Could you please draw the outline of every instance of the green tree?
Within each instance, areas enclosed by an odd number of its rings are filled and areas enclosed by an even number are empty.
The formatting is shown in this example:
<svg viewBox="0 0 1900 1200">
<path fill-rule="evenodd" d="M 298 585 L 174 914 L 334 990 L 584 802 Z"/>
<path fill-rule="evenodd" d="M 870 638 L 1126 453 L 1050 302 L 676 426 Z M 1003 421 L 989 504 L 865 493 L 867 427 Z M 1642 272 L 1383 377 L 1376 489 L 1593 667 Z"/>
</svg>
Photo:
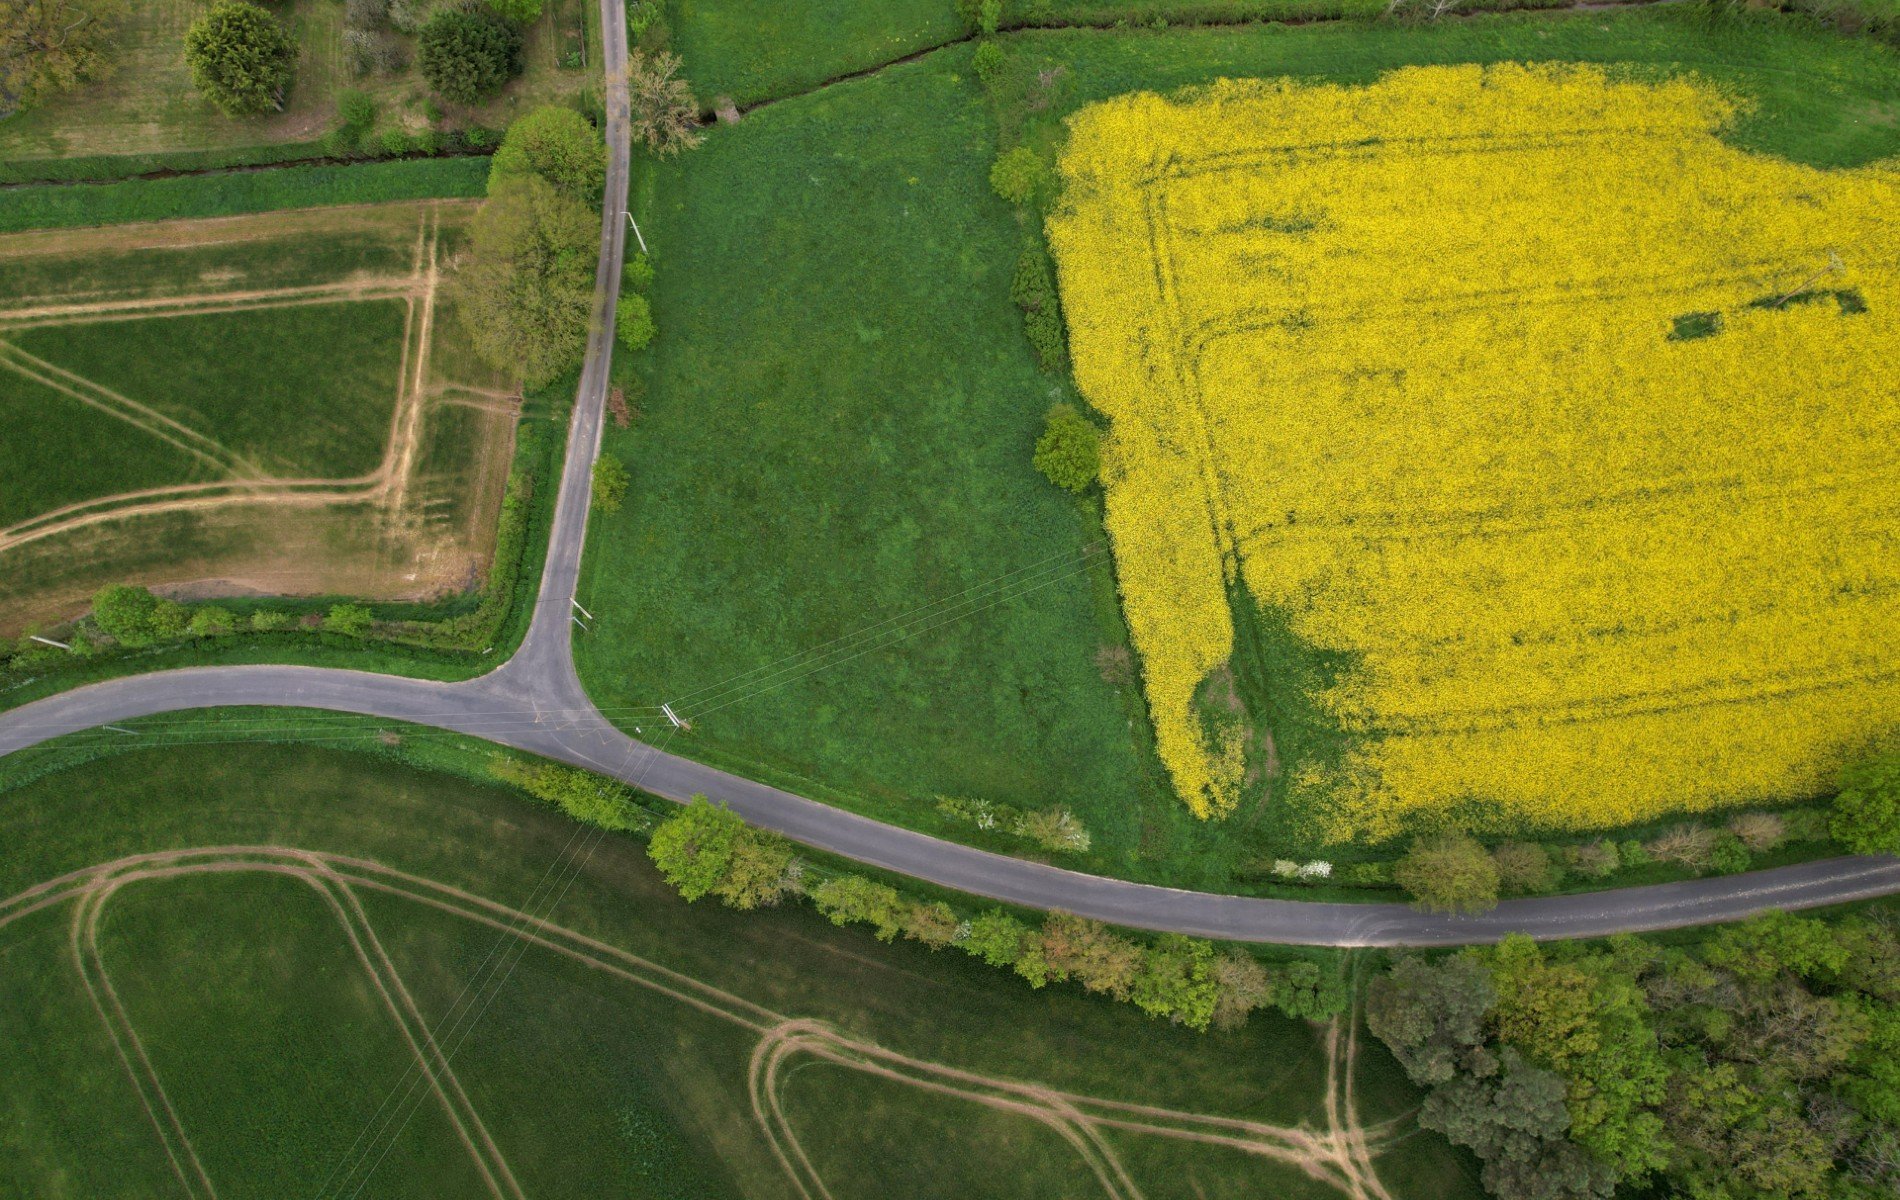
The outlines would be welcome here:
<svg viewBox="0 0 1900 1200">
<path fill-rule="evenodd" d="M 492 193 L 499 182 L 511 177 L 527 174 L 540 175 L 564 194 L 591 205 L 598 200 L 605 176 L 606 152 L 600 132 L 584 116 L 569 107 L 541 106 L 514 120 L 491 160 L 488 189 Z"/>
<path fill-rule="evenodd" d="M 1488 968 L 1474 959 L 1459 954 L 1434 965 L 1415 957 L 1403 958 L 1368 986 L 1366 1009 L 1367 1027 L 1389 1047 L 1412 1081 L 1427 1086 L 1445 1083 L 1461 1072 L 1475 1071 L 1491 1058 L 1483 1049 L 1488 1038 L 1487 1020 L 1497 997 Z"/>
<path fill-rule="evenodd" d="M 1020 145 L 999 156 L 992 165 L 989 177 L 993 189 L 1000 197 L 1013 204 L 1026 204 L 1034 200 L 1043 190 L 1047 179 L 1047 169 L 1039 156 L 1029 147 Z"/>
<path fill-rule="evenodd" d="M 543 387 L 580 362 L 584 352 L 592 303 L 599 231 L 598 216 L 536 175 L 506 178 L 475 216 L 467 261 L 457 276 L 458 311 L 481 356 L 497 369 L 514 372 L 528 387 Z"/>
<path fill-rule="evenodd" d="M 1000 909 L 993 909 L 979 915 L 972 920 L 968 935 L 961 944 L 965 952 L 981 959 L 990 966 L 1007 968 L 1015 965 L 1034 936 L 1034 932 L 1029 926 Z"/>
<path fill-rule="evenodd" d="M 1113 933 L 1101 922 L 1067 913 L 1055 912 L 1045 919 L 1039 940 L 1049 978 L 1059 981 L 1073 979 L 1090 991 L 1105 993 L 1119 1000 L 1128 999 L 1143 959 L 1143 947 Z"/>
<path fill-rule="evenodd" d="M 1419 1125 L 1443 1133 L 1452 1143 L 1468 1147 L 1484 1163 L 1481 1178 L 1487 1192 L 1498 1200 L 1607 1200 L 1615 1192 L 1615 1173 L 1566 1136 L 1567 1120 L 1564 1081 L 1554 1073 L 1526 1062 L 1515 1050 L 1506 1047 L 1488 1070 L 1461 1075 L 1432 1090 L 1419 1112 Z"/>
<path fill-rule="evenodd" d="M 656 326 L 652 316 L 650 303 L 645 296 L 637 293 L 629 293 L 619 297 L 616 306 L 616 333 L 621 344 L 628 352 L 638 352 L 650 344 L 656 332 Z"/>
<path fill-rule="evenodd" d="M 796 884 L 795 853 L 790 843 L 778 834 L 744 825 L 734 842 L 724 877 L 715 885 L 714 891 L 728 907 L 745 910 L 775 905 Z"/>
<path fill-rule="evenodd" d="M 1267 968 L 1251 955 L 1241 951 L 1230 951 L 1214 963 L 1213 972 L 1217 988 L 1216 1000 L 1211 1019 L 1214 1026 L 1226 1030 L 1236 1029 L 1242 1026 L 1251 1012 L 1273 1002 L 1273 978 Z"/>
<path fill-rule="evenodd" d="M 128 585 L 113 585 L 96 592 L 93 603 L 93 618 L 101 630 L 123 645 L 135 648 L 182 637 L 187 630 L 188 612 L 182 605 L 156 596 L 146 588 Z"/>
<path fill-rule="evenodd" d="M 1130 988 L 1130 999 L 1150 1016 L 1163 1016 L 1197 1030 L 1205 1030 L 1211 1022 L 1221 995 L 1213 946 L 1206 941 L 1177 934 L 1163 934 L 1142 955 Z"/>
<path fill-rule="evenodd" d="M 1497 866 L 1500 891 L 1515 893 L 1537 893 L 1552 890 L 1558 881 L 1558 873 L 1547 850 L 1538 843 L 1514 841 L 1501 844 L 1493 850 L 1492 856 Z"/>
<path fill-rule="evenodd" d="M 513 24 L 487 5 L 465 5 L 437 10 L 423 27 L 417 42 L 417 64 L 424 78 L 435 93 L 452 102 L 473 105 L 489 98 L 520 71 L 521 32 Z"/>
<path fill-rule="evenodd" d="M 1345 984 L 1338 972 L 1323 970 L 1318 964 L 1305 961 L 1295 961 L 1283 965 L 1274 972 L 1273 989 L 1273 1003 L 1290 1017 L 1308 1020 L 1324 1020 L 1345 1011 L 1349 1004 Z"/>
<path fill-rule="evenodd" d="M 594 464 L 592 476 L 592 506 L 601 512 L 612 513 L 620 511 L 630 484 L 630 476 L 624 464 L 618 458 L 611 455 L 602 455 Z"/>
<path fill-rule="evenodd" d="M 187 28 L 184 41 L 185 56 L 195 87 L 228 117 L 271 110 L 282 110 L 298 48 L 275 16 L 247 0 L 217 0 Z"/>
<path fill-rule="evenodd" d="M 1831 835 L 1856 854 L 1900 854 L 1900 751 L 1874 757 L 1851 765 L 1843 771 L 1840 790 L 1834 802 L 1830 824 Z"/>
<path fill-rule="evenodd" d="M 1413 897 L 1415 904 L 1426 911 L 1461 913 L 1481 912 L 1497 905 L 1500 875 L 1496 863 L 1478 842 L 1463 833 L 1426 835 L 1416 839 L 1407 853 L 1393 868 L 1393 880 Z"/>
<path fill-rule="evenodd" d="M 954 910 L 946 903 L 940 902 L 913 902 L 907 905 L 903 914 L 902 929 L 906 937 L 924 944 L 933 950 L 952 944 L 956 938 L 960 924 Z"/>
<path fill-rule="evenodd" d="M 907 906 L 894 888 L 857 875 L 845 875 L 824 882 L 810 892 L 814 904 L 833 924 L 862 923 L 872 925 L 878 940 L 891 941 L 902 929 Z"/>
<path fill-rule="evenodd" d="M 0 118 L 85 82 L 106 77 L 112 68 L 110 53 L 121 12 L 120 0 L 0 0 Z"/>
<path fill-rule="evenodd" d="M 711 893 L 724 883 L 731 867 L 735 847 L 745 826 L 741 818 L 726 808 L 710 804 L 704 796 L 695 795 L 690 803 L 661 823 L 654 832 L 648 847 L 648 854 L 666 880 L 689 902 Z"/>
<path fill-rule="evenodd" d="M 1057 486 L 1078 494 L 1085 492 L 1096 483 L 1100 470 L 1100 436 L 1095 426 L 1072 405 L 1064 403 L 1052 406 L 1045 418 L 1045 427 L 1035 446 L 1032 464 Z"/>
</svg>

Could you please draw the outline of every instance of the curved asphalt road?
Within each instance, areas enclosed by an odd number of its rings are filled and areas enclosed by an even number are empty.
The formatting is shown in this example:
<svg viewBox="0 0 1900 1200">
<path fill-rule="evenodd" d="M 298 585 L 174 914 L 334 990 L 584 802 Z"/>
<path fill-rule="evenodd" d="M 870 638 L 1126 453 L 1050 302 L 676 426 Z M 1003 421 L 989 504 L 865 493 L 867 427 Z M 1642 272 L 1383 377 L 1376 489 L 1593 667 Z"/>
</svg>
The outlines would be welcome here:
<svg viewBox="0 0 1900 1200">
<path fill-rule="evenodd" d="M 0 714 L 0 756 L 67 733 L 165 712 L 223 706 L 294 706 L 371 715 L 473 735 L 601 772 L 678 802 L 702 793 L 754 822 L 804 843 L 960 891 L 1037 908 L 1065 910 L 1129 926 L 1237 940 L 1337 946 L 1447 945 L 1493 941 L 1513 931 L 1544 938 L 1597 936 L 1733 920 L 1771 908 L 1804 908 L 1900 892 L 1900 858 L 1840 858 L 1734 876 L 1571 896 L 1510 900 L 1483 916 L 1455 918 L 1417 913 L 1404 905 L 1302 902 L 1190 892 L 1088 875 L 980 851 L 877 822 L 661 751 L 619 732 L 586 697 L 574 669 L 569 628 L 588 514 L 592 464 L 598 452 L 624 244 L 629 161 L 624 4 L 619 0 L 601 3 L 609 101 L 607 133 L 609 152 L 595 310 L 536 612 L 523 645 L 508 662 L 480 679 L 451 684 L 288 665 L 183 669 L 97 683 Z"/>
</svg>

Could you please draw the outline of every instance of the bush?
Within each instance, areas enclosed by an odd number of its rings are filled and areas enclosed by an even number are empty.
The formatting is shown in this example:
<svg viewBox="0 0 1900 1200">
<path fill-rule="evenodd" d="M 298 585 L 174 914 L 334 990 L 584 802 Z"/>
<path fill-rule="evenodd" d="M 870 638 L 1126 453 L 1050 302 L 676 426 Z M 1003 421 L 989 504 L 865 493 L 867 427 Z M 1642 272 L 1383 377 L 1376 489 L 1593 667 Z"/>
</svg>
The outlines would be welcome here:
<svg viewBox="0 0 1900 1200">
<path fill-rule="evenodd" d="M 1698 871 L 1708 869 L 1717 839 L 1716 832 L 1700 826 L 1684 824 L 1669 830 L 1648 842 L 1645 847 L 1652 858 L 1659 861 L 1673 863 Z"/>
<path fill-rule="evenodd" d="M 1416 905 L 1426 911 L 1460 913 L 1480 912 L 1496 906 L 1500 881 L 1497 862 L 1474 839 L 1460 833 L 1419 837 L 1393 869 L 1394 881 L 1412 896 Z"/>
<path fill-rule="evenodd" d="M 1392 868 L 1391 864 L 1373 861 L 1350 864 L 1344 867 L 1340 873 L 1341 881 L 1351 886 L 1364 887 L 1374 887 L 1387 886 L 1393 883 Z"/>
<path fill-rule="evenodd" d="M 972 56 L 972 66 L 979 79 L 986 83 L 992 80 L 1002 68 L 1004 61 L 1004 52 L 995 42 L 985 40 L 978 45 Z"/>
<path fill-rule="evenodd" d="M 1728 828 L 1752 854 L 1765 853 L 1774 849 L 1785 841 L 1787 836 L 1786 824 L 1780 816 L 1771 813 L 1751 812 L 1734 815 L 1728 822 Z"/>
<path fill-rule="evenodd" d="M 617 301 L 615 323 L 617 338 L 628 352 L 637 352 L 644 349 L 652 340 L 656 333 L 656 326 L 653 320 L 650 303 L 644 295 L 634 293 L 621 296 Z"/>
<path fill-rule="evenodd" d="M 1091 837 L 1079 819 L 1066 809 L 1052 808 L 1022 814 L 1013 824 L 1013 832 L 1046 850 L 1053 852 L 1081 853 L 1089 849 Z"/>
<path fill-rule="evenodd" d="M 1492 855 L 1498 870 L 1499 887 L 1502 891 L 1516 893 L 1538 893 L 1552 890 L 1559 881 L 1548 851 L 1540 844 L 1526 842 L 1506 842 L 1495 848 Z"/>
<path fill-rule="evenodd" d="M 492 96 L 520 70 L 521 35 L 514 25 L 486 6 L 467 6 L 437 11 L 421 29 L 416 56 L 422 75 L 435 92 L 451 102 L 474 105 Z"/>
<path fill-rule="evenodd" d="M 1725 831 L 1714 835 L 1709 855 L 1709 865 L 1714 871 L 1724 874 L 1732 874 L 1747 870 L 1751 864 L 1751 856 L 1747 847 L 1735 833 Z"/>
<path fill-rule="evenodd" d="M 989 178 L 994 191 L 1005 200 L 1013 204 L 1028 204 L 1038 196 L 1043 188 L 1047 173 L 1042 160 L 1028 146 L 1018 146 L 998 157 L 991 169 Z"/>
<path fill-rule="evenodd" d="M 844 875 L 821 884 L 810 892 L 814 906 L 834 924 L 861 923 L 872 925 L 877 939 L 890 942 L 902 929 L 907 907 L 893 887 L 854 875 Z"/>
<path fill-rule="evenodd" d="M 93 619 L 100 629 L 122 645 L 136 648 L 176 639 L 184 635 L 188 622 L 187 610 L 175 602 L 155 596 L 148 588 L 127 585 L 111 585 L 96 593 L 93 602 Z"/>
<path fill-rule="evenodd" d="M 363 605 L 343 603 L 332 606 L 323 620 L 324 631 L 360 638 L 370 631 L 374 623 L 372 613 Z"/>
<path fill-rule="evenodd" d="M 187 28 L 184 40 L 185 58 L 197 89 L 227 117 L 282 109 L 297 52 L 296 45 L 279 21 L 267 11 L 244 0 L 217 0 Z"/>
<path fill-rule="evenodd" d="M 410 147 L 409 139 L 402 130 L 393 128 L 384 131 L 379 135 L 377 144 L 383 155 L 391 157 L 399 156 L 407 152 Z"/>
<path fill-rule="evenodd" d="M 489 7 L 499 15 L 518 26 L 525 26 L 536 20 L 541 14 L 543 6 L 542 0 L 486 0 Z"/>
<path fill-rule="evenodd" d="M 1630 839 L 1617 844 L 1617 852 L 1621 866 L 1625 869 L 1633 869 L 1650 865 L 1654 860 L 1645 845 L 1640 840 Z"/>
<path fill-rule="evenodd" d="M 654 277 L 654 268 L 648 255 L 643 252 L 636 252 L 625 260 L 623 266 L 622 279 L 623 291 L 628 288 L 641 293 L 652 284 Z"/>
<path fill-rule="evenodd" d="M 375 101 L 367 94 L 356 89 L 347 89 L 339 93 L 337 100 L 337 112 L 340 125 L 344 130 L 359 131 L 367 129 L 374 124 L 376 113 Z"/>
<path fill-rule="evenodd" d="M 249 623 L 252 630 L 256 632 L 271 632 L 280 630 L 290 625 L 292 618 L 287 614 L 276 610 L 260 609 L 251 615 Z"/>
<path fill-rule="evenodd" d="M 902 931 L 906 937 L 924 944 L 934 951 L 954 942 L 960 927 L 957 916 L 946 902 L 912 902 L 904 911 Z"/>
<path fill-rule="evenodd" d="M 630 483 L 630 477 L 626 467 L 618 458 L 611 455 L 602 455 L 594 464 L 592 476 L 592 506 L 603 513 L 614 513 L 620 510 Z"/>
<path fill-rule="evenodd" d="M 986 35 L 993 34 L 997 31 L 1002 15 L 1002 0 L 957 0 L 957 11 L 965 22 L 979 32 Z"/>
<path fill-rule="evenodd" d="M 407 56 L 401 43 L 392 35 L 382 31 L 346 28 L 343 34 L 342 41 L 350 73 L 357 77 L 375 74 L 393 74 L 401 71 L 407 64 Z"/>
<path fill-rule="evenodd" d="M 1070 404 L 1058 404 L 1050 409 L 1046 417 L 1044 431 L 1036 443 L 1032 464 L 1057 486 L 1080 495 L 1096 483 L 1100 470 L 1100 438 L 1095 426 Z"/>
<path fill-rule="evenodd" d="M 496 778 L 521 788 L 533 796 L 557 807 L 580 822 L 602 828 L 621 831 L 638 828 L 643 822 L 642 815 L 634 804 L 629 790 L 613 780 L 585 771 L 546 762 L 528 762 L 498 755 L 491 762 L 490 771 Z"/>
<path fill-rule="evenodd" d="M 598 200 L 605 176 L 606 152 L 600 132 L 574 109 L 543 105 L 512 122 L 490 163 L 491 190 L 506 177 L 527 174 L 538 174 L 561 192 L 591 204 Z"/>
<path fill-rule="evenodd" d="M 1566 846 L 1562 852 L 1562 860 L 1567 869 L 1585 878 L 1600 879 L 1610 876 L 1620 867 L 1621 861 L 1615 844 L 1607 840 L 1603 840 L 1576 846 Z"/>
<path fill-rule="evenodd" d="M 206 637 L 225 636 L 234 632 L 237 626 L 236 618 L 229 610 L 215 605 L 200 608 L 193 612 L 188 622 L 186 632 L 192 637 Z"/>
<path fill-rule="evenodd" d="M 1854 852 L 1866 854 L 1900 854 L 1900 753 L 1889 754 L 1851 765 L 1843 772 L 1841 788 L 1834 802 L 1830 830 L 1833 837 Z"/>
</svg>

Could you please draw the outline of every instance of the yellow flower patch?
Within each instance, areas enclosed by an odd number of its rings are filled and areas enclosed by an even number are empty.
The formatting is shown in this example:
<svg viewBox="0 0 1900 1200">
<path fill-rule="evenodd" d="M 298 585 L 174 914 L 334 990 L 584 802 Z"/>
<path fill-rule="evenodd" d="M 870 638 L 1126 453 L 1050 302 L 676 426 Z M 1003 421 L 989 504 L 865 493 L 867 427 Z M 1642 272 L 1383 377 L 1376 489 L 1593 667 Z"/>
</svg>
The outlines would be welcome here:
<svg viewBox="0 0 1900 1200">
<path fill-rule="evenodd" d="M 1106 452 L 1107 521 L 1161 754 L 1183 799 L 1202 817 L 1229 812 L 1241 791 L 1240 757 L 1194 715 L 1195 690 L 1234 647 L 1227 586 L 1237 583 L 1310 646 L 1349 654 L 1352 667 L 1308 701 L 1354 739 L 1342 764 L 1290 764 L 1291 802 L 1312 806 L 1332 837 L 1391 835 L 1404 811 L 1488 799 L 1527 824 L 1576 828 L 1818 791 L 1845 755 L 1896 731 L 1900 660 L 1900 168 L 1823 171 L 1737 150 L 1716 138 L 1735 103 L 1694 80 L 1642 84 L 1586 67 L 1506 65 L 1401 69 L 1366 87 L 1230 81 L 1181 98 L 1129 95 L 1079 112 L 1061 163 L 1066 197 L 1050 224 L 1080 388 L 1113 425 Z"/>
</svg>

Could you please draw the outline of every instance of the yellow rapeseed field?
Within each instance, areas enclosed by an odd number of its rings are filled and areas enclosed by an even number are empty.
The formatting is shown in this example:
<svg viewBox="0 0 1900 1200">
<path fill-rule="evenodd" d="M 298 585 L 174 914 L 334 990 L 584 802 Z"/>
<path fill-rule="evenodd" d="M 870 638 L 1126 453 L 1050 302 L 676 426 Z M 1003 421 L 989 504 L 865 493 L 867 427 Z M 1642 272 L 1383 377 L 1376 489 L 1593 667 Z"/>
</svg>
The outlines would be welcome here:
<svg viewBox="0 0 1900 1200">
<path fill-rule="evenodd" d="M 1637 82 L 1583 66 L 1406 68 L 1364 88 L 1246 80 L 1173 98 L 1130 94 L 1078 113 L 1061 164 L 1066 196 L 1050 223 L 1080 388 L 1113 423 L 1106 452 L 1107 521 L 1161 754 L 1183 799 L 1202 817 L 1231 811 L 1242 785 L 1240 758 L 1195 716 L 1195 690 L 1234 646 L 1227 587 L 1238 584 L 1310 646 L 1346 653 L 1353 665 L 1309 702 L 1352 739 L 1342 764 L 1294 766 L 1288 794 L 1336 838 L 1391 835 L 1405 811 L 1487 799 L 1528 825 L 1576 828 L 1820 790 L 1845 756 L 1900 729 L 1900 206 L 1900 167 L 1823 171 L 1737 150 L 1716 137 L 1737 103 L 1696 81 Z"/>
</svg>

